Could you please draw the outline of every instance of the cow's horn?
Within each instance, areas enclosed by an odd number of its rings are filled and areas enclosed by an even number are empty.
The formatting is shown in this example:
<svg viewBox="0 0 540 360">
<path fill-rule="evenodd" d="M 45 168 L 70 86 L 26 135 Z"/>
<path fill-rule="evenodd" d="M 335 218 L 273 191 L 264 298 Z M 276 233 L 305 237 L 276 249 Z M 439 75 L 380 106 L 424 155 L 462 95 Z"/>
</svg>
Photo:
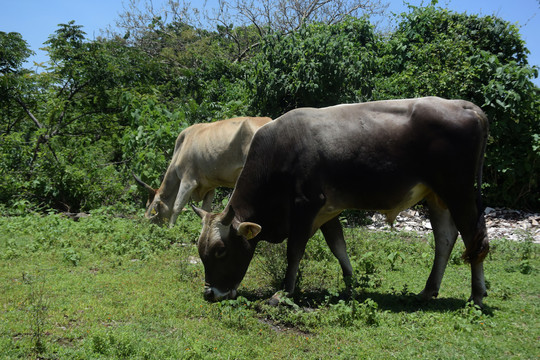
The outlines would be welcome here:
<svg viewBox="0 0 540 360">
<path fill-rule="evenodd" d="M 235 212 L 232 206 L 228 206 L 226 212 L 223 216 L 221 222 L 223 225 L 227 226 L 231 225 L 233 220 L 235 216 Z"/>
<path fill-rule="evenodd" d="M 132 171 L 132 175 L 137 183 L 145 188 L 149 193 L 149 194 L 154 195 L 156 192 L 156 190 L 154 189 L 149 185 L 144 182 L 136 175 Z"/>
<path fill-rule="evenodd" d="M 207 213 L 206 211 L 202 209 L 195 206 L 196 205 L 191 204 L 191 206 L 195 213 L 202 219 Z"/>
</svg>

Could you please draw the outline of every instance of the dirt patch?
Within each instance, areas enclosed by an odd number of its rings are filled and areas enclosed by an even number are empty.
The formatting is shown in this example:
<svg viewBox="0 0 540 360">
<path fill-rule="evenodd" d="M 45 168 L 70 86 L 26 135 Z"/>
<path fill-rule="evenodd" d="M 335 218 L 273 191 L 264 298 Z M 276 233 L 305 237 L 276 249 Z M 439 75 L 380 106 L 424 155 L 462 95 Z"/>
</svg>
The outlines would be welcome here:
<svg viewBox="0 0 540 360">
<path fill-rule="evenodd" d="M 259 322 L 269 327 L 269 328 L 277 333 L 289 333 L 304 337 L 305 337 L 312 335 L 308 332 L 299 329 L 293 325 L 284 325 L 274 321 L 270 319 L 264 319 L 258 318 Z"/>
</svg>

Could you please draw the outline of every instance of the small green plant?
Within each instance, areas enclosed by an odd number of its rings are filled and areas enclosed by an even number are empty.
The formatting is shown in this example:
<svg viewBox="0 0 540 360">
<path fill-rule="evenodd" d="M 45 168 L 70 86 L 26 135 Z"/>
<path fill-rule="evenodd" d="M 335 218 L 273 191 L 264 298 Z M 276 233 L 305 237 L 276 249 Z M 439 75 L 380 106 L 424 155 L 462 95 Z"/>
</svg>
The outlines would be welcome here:
<svg viewBox="0 0 540 360">
<path fill-rule="evenodd" d="M 519 265 L 519 272 L 522 274 L 531 274 L 533 271 L 533 267 L 529 259 L 522 259 Z"/>
<path fill-rule="evenodd" d="M 464 308 L 460 310 L 461 316 L 469 322 L 472 323 L 476 323 L 480 321 L 482 319 L 483 315 L 482 309 L 471 301 L 469 301 Z"/>
<path fill-rule="evenodd" d="M 63 250 L 63 259 L 70 264 L 74 266 L 78 266 L 81 260 L 81 256 L 74 248 L 70 247 Z"/>
<path fill-rule="evenodd" d="M 0 259 L 6 259 L 4 260 L 13 259 L 18 257 L 21 255 L 21 251 L 17 245 L 16 241 L 13 239 L 7 239 L 6 246 L 5 250 L 0 252 Z"/>
<path fill-rule="evenodd" d="M 109 344 L 108 339 L 104 336 L 100 334 L 96 334 L 92 336 L 92 346 L 93 352 L 98 354 L 105 355 L 108 353 L 109 348 Z"/>
<path fill-rule="evenodd" d="M 97 354 L 108 356 L 115 358 L 126 359 L 135 354 L 136 350 L 136 346 L 131 338 L 124 334 L 116 334 L 112 332 L 105 333 L 94 334 L 91 339 L 92 340 L 91 345 L 92 351 Z"/>
<path fill-rule="evenodd" d="M 235 329 L 243 330 L 247 328 L 248 319 L 252 317 L 252 312 L 249 308 L 251 307 L 251 302 L 245 298 L 241 296 L 234 300 L 228 300 L 222 301 L 217 304 L 218 312 L 218 319 L 224 323 L 228 327 L 237 328 Z"/>
<path fill-rule="evenodd" d="M 454 326 L 455 329 L 467 332 L 472 332 L 475 325 L 484 324 L 484 315 L 481 308 L 476 305 L 471 301 L 469 301 L 464 308 L 457 311 L 459 317 L 458 321 Z"/>
<path fill-rule="evenodd" d="M 398 263 L 402 263 L 404 262 L 404 258 L 402 253 L 399 251 L 392 251 L 387 257 L 387 259 L 390 265 L 390 269 L 394 272 L 397 268 Z"/>
<path fill-rule="evenodd" d="M 460 265 L 464 264 L 463 256 L 462 255 L 464 251 L 464 246 L 462 241 L 456 241 L 456 243 L 450 255 L 449 263 L 453 265 Z"/>
<path fill-rule="evenodd" d="M 379 324 L 378 303 L 369 298 L 362 303 L 354 299 L 349 301 L 339 300 L 337 304 L 330 305 L 330 308 L 336 318 L 337 323 L 341 326 L 347 327 L 355 324 L 356 322 L 361 321 L 367 325 L 371 326 Z"/>
<path fill-rule="evenodd" d="M 354 278 L 352 282 L 352 289 L 353 295 L 360 293 L 364 290 L 369 289 L 374 289 L 380 287 L 382 283 L 382 277 L 378 274 L 377 270 L 376 265 L 375 253 L 370 251 L 365 253 L 358 259 L 353 259 L 352 261 L 354 270 L 355 268 Z"/>
<path fill-rule="evenodd" d="M 530 233 L 526 233 L 523 239 L 519 241 L 509 240 L 505 239 L 494 242 L 494 252 L 499 253 L 508 261 L 505 267 L 506 272 L 519 272 L 525 275 L 530 274 L 534 272 L 533 260 L 537 258 L 538 254 L 538 248 L 534 243 L 534 239 Z M 515 260 L 520 261 L 517 264 Z"/>
</svg>

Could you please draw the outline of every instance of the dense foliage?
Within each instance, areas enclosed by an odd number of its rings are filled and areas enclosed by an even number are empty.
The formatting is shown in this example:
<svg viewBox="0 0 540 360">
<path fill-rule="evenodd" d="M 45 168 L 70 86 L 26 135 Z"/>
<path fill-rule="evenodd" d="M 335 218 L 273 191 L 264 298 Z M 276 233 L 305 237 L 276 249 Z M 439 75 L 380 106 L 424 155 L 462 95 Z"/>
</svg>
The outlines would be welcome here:
<svg viewBox="0 0 540 360">
<path fill-rule="evenodd" d="M 397 30 L 382 44 L 380 62 L 381 75 L 377 80 L 374 92 L 374 98 L 395 98 L 434 95 L 449 98 L 466 99 L 482 107 L 490 121 L 490 136 L 484 170 L 488 201 L 494 204 L 530 206 L 538 208 L 540 204 L 539 190 L 540 158 L 540 103 L 539 88 L 530 81 L 538 75 L 538 69 L 527 65 L 528 52 L 516 26 L 496 17 L 459 14 L 432 7 L 413 9 L 409 14 L 403 14 Z"/>
<path fill-rule="evenodd" d="M 261 112 L 273 117 L 277 117 L 287 111 L 299 107 L 321 107 L 372 99 L 371 93 L 375 79 L 374 74 L 378 43 L 372 27 L 367 20 L 349 18 L 341 23 L 333 25 L 312 24 L 303 27 L 296 32 L 286 35 L 275 33 L 265 38 L 260 52 L 255 55 L 249 65 L 247 72 L 249 80 L 247 88 L 254 93 L 250 96 L 253 111 Z"/>
<path fill-rule="evenodd" d="M 325 106 L 348 102 L 433 95 L 470 100 L 483 108 L 491 121 L 491 136 L 487 151 L 484 181 L 488 204 L 540 208 L 540 120 L 540 89 L 530 81 L 538 75 L 538 69 L 527 64 L 528 51 L 516 26 L 496 17 L 459 14 L 431 5 L 426 7 L 414 7 L 395 18 L 396 29 L 385 35 L 377 33 L 367 19 L 348 17 L 330 25 L 306 21 L 298 30 L 285 33 L 270 29 L 260 32 L 254 26 L 230 27 L 218 26 L 216 31 L 203 30 L 178 21 L 168 22 L 156 17 L 135 39 L 128 30 L 124 35 L 88 41 L 81 25 L 63 23 L 45 44 L 51 60 L 37 72 L 25 67 L 24 62 L 32 52 L 19 34 L 0 32 L 0 204 L 5 209 L 52 209 L 64 211 L 86 211 L 115 203 L 136 204 L 141 197 L 130 178 L 132 170 L 156 187 L 171 157 L 175 138 L 183 128 L 197 122 L 206 122 L 240 115 L 263 115 L 275 117 L 298 106 Z"/>
</svg>

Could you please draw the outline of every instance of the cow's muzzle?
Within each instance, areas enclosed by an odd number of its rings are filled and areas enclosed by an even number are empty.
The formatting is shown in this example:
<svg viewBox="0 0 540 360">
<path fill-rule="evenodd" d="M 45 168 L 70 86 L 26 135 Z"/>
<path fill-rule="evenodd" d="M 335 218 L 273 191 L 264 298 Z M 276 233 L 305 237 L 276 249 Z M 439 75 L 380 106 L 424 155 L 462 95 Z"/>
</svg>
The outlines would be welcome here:
<svg viewBox="0 0 540 360">
<path fill-rule="evenodd" d="M 219 290 L 219 289 L 212 287 L 207 284 L 205 285 L 204 294 L 204 299 L 211 302 L 216 302 L 224 300 L 234 299 L 237 297 L 237 293 L 236 289 L 229 290 L 225 292 Z"/>
</svg>

